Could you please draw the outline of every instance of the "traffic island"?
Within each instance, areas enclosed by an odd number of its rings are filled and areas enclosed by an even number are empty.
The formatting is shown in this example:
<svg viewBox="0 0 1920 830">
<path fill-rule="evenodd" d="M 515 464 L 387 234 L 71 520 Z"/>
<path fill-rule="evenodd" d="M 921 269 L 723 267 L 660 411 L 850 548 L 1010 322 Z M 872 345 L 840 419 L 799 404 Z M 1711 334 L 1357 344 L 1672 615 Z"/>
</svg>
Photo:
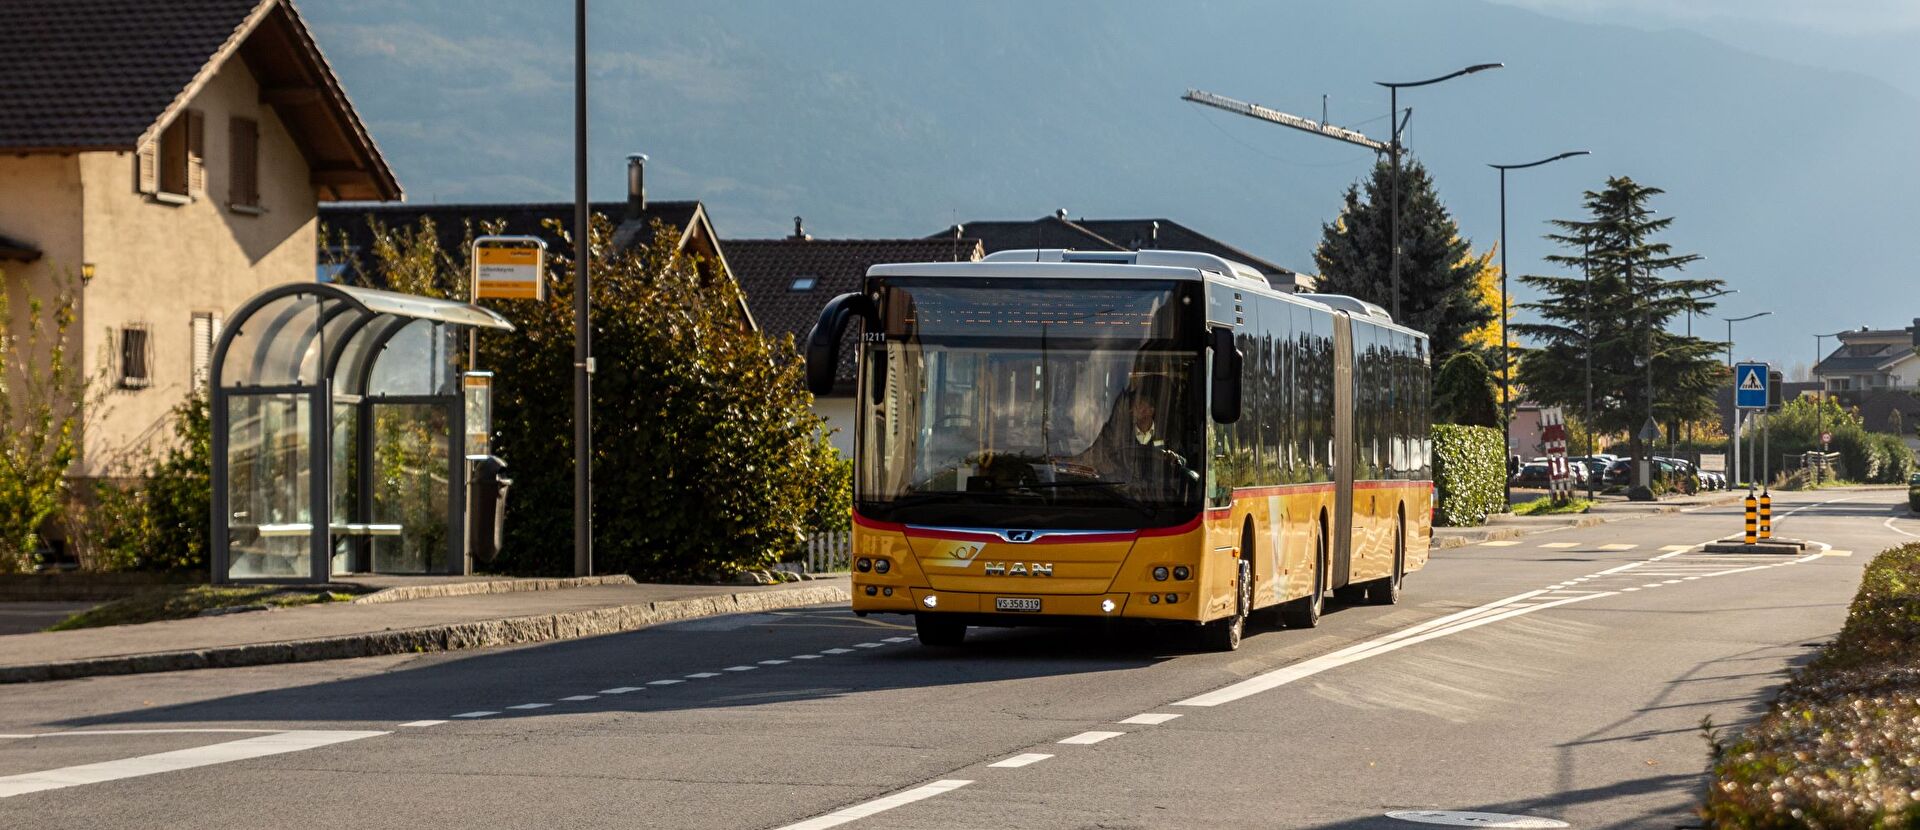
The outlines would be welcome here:
<svg viewBox="0 0 1920 830">
<path fill-rule="evenodd" d="M 1796 554 L 1805 550 L 1809 543 L 1803 541 L 1778 538 L 1760 540 L 1750 543 L 1741 538 L 1736 538 L 1710 543 L 1703 547 L 1706 553 L 1789 554 Z"/>
</svg>

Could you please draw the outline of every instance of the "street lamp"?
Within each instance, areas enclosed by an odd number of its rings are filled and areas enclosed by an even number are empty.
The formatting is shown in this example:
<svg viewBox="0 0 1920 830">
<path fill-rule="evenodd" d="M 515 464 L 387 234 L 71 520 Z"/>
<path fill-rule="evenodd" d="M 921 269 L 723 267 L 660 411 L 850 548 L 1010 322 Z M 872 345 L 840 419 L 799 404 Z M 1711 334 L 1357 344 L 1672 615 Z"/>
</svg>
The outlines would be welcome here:
<svg viewBox="0 0 1920 830">
<path fill-rule="evenodd" d="M 1388 149 L 1391 162 L 1391 198 L 1393 203 L 1390 213 L 1390 265 L 1392 298 L 1391 311 L 1396 323 L 1402 323 L 1400 303 L 1401 288 L 1400 271 L 1400 206 L 1399 191 L 1400 169 L 1400 136 L 1403 125 L 1397 104 L 1397 93 L 1400 88 L 1410 88 L 1430 85 L 1461 76 L 1503 67 L 1504 63 L 1483 63 L 1466 67 L 1444 75 L 1416 82 L 1375 82 L 1390 89 L 1390 139 Z"/>
<path fill-rule="evenodd" d="M 1740 420 L 1740 412 L 1737 406 L 1737 392 L 1735 405 L 1732 409 L 1732 421 L 1729 433 L 1729 451 L 1732 458 L 1736 482 L 1740 484 L 1743 480 L 1738 447 Z M 1733 324 L 1771 315 L 1772 311 L 1764 311 L 1736 318 L 1722 318 L 1727 324 L 1727 364 L 1731 377 L 1734 367 L 1734 347 Z"/>
<path fill-rule="evenodd" d="M 590 257 L 587 157 L 587 0 L 575 0 L 575 181 L 573 318 L 574 322 L 574 571 L 576 576 L 592 575 L 591 452 L 591 378 L 593 367 L 591 344 L 589 281 Z"/>
<path fill-rule="evenodd" d="M 1562 152 L 1554 156 L 1523 164 L 1488 164 L 1499 172 L 1500 212 L 1500 256 L 1502 270 L 1500 288 L 1500 325 L 1499 332 L 1502 362 L 1501 369 L 1501 413 L 1503 434 L 1510 431 L 1511 417 L 1510 406 L 1511 358 L 1508 334 L 1509 316 L 1506 223 L 1506 171 L 1535 167 L 1571 157 L 1591 154 L 1585 150 Z M 1398 250 L 1397 219 L 1395 225 L 1394 251 L 1395 297 L 1397 302 L 1399 291 L 1397 276 Z M 1506 487 L 1506 505 L 1511 505 L 1511 484 Z M 1398 201 L 1396 192 L 1395 209 L 1397 215 Z M 1398 172 L 1396 168 L 1395 175 L 1397 183 Z"/>
<path fill-rule="evenodd" d="M 1739 293 L 1737 289 L 1728 289 L 1700 296 L 1695 300 L 1708 300 Z M 1691 319 L 1694 311 L 1690 305 L 1686 311 L 1686 336 L 1691 340 L 1692 334 Z M 1687 431 L 1686 440 L 1690 446 L 1693 441 L 1693 434 L 1691 428 L 1692 424 L 1690 420 L 1687 424 Z M 1693 462 L 1697 465 L 1699 459 L 1696 457 Z M 1670 443 L 1670 455 L 1674 454 Z"/>
</svg>

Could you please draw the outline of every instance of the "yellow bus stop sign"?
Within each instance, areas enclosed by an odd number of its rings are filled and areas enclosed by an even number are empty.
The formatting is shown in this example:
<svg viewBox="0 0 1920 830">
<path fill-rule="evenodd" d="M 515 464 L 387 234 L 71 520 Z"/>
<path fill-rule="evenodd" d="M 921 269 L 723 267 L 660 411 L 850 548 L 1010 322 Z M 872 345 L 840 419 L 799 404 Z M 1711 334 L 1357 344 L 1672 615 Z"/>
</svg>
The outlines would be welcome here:
<svg viewBox="0 0 1920 830">
<path fill-rule="evenodd" d="M 544 245 L 507 244 L 491 244 L 497 240 L 484 238 L 475 242 L 474 259 L 475 299 L 530 299 L 538 301 L 545 299 L 544 269 Z"/>
</svg>

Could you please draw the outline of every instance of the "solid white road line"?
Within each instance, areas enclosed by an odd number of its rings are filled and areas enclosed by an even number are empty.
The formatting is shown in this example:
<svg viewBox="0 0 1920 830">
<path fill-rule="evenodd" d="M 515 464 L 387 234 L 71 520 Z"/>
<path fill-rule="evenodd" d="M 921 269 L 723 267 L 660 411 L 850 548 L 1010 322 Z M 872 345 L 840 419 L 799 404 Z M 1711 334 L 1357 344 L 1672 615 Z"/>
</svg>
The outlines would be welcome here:
<svg viewBox="0 0 1920 830">
<path fill-rule="evenodd" d="M 468 719 L 482 718 L 500 714 L 498 711 L 484 710 L 480 710 L 452 715 L 453 718 Z"/>
<path fill-rule="evenodd" d="M 1054 757 L 1050 754 L 1034 753 L 1024 753 L 987 765 L 993 768 L 1020 768 Z"/>
<path fill-rule="evenodd" d="M 196 728 L 162 728 L 158 729 L 88 730 L 60 731 L 56 732 L 0 735 L 0 738 L 13 738 L 20 739 L 56 737 L 115 736 L 158 734 L 280 734 L 288 731 L 283 729 Z"/>
<path fill-rule="evenodd" d="M 1890 517 L 1883 524 L 1886 528 L 1900 534 L 1912 537 L 1920 537 L 1920 533 L 1913 533 L 1895 526 L 1894 523 L 1899 517 Z"/>
<path fill-rule="evenodd" d="M 1181 714 L 1159 713 L 1147 713 L 1133 716 L 1117 722 L 1121 724 L 1136 725 L 1158 725 L 1179 718 Z"/>
<path fill-rule="evenodd" d="M 147 755 L 134 758 L 76 766 L 25 774 L 0 777 L 0 798 L 81 785 L 136 777 L 299 751 L 388 734 L 384 731 L 293 731 L 248 738 L 206 746 Z"/>
<path fill-rule="evenodd" d="M 1217 706 L 1277 688 L 1324 671 L 1421 642 L 1450 635 L 1515 616 L 1548 608 L 1615 595 L 1612 591 L 1552 600 L 1522 607 L 1508 608 L 1515 600 L 1536 595 L 1542 592 L 1531 593 L 1485 606 L 1368 641 L 1352 647 L 1276 669 L 1207 693 L 1176 702 L 1171 705 L 1205 707 Z M 1493 614 L 1483 615 L 1487 610 L 1497 610 Z"/>
<path fill-rule="evenodd" d="M 1078 745 L 1092 745 L 1127 733 L 1122 732 L 1093 730 L 1081 733 L 1058 741 L 1059 744 Z"/>
<path fill-rule="evenodd" d="M 902 806 L 923 800 L 969 785 L 973 781 L 948 779 L 937 781 L 905 791 L 841 809 L 821 816 L 785 826 L 777 830 L 824 830 Z"/>
<path fill-rule="evenodd" d="M 401 727 L 428 727 L 446 723 L 449 721 L 443 720 L 417 720 L 415 721 L 400 724 Z"/>
<path fill-rule="evenodd" d="M 642 690 L 641 687 L 633 687 L 623 686 L 600 690 L 598 694 L 605 695 L 619 695 Z"/>
</svg>

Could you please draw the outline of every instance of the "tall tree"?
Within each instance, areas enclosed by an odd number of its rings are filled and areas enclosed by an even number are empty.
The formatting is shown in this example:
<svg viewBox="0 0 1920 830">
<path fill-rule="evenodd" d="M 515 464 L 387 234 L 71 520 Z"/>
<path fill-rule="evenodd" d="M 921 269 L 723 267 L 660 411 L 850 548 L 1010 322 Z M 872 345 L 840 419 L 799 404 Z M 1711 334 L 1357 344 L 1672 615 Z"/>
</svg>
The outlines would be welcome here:
<svg viewBox="0 0 1920 830">
<path fill-rule="evenodd" d="M 1430 335 L 1435 370 L 1455 352 L 1468 347 L 1471 334 L 1496 318 L 1496 310 L 1476 288 L 1476 279 L 1485 271 L 1436 193 L 1427 171 L 1417 161 L 1403 159 L 1401 185 L 1401 262 L 1400 322 Z M 1314 254 L 1323 292 L 1349 295 L 1391 309 L 1393 304 L 1391 271 L 1391 166 L 1377 163 L 1365 185 L 1349 185 L 1337 219 L 1323 226 L 1322 240 Z"/>
<path fill-rule="evenodd" d="M 1552 222 L 1560 232 L 1546 236 L 1571 252 L 1547 258 L 1581 276 L 1522 276 L 1521 280 L 1544 295 L 1541 300 L 1520 306 L 1541 316 L 1543 322 L 1514 325 L 1515 333 L 1542 345 L 1525 353 L 1518 379 L 1540 403 L 1578 409 L 1587 395 L 1586 356 L 1591 349 L 1594 404 L 1593 427 L 1602 432 L 1626 432 L 1634 457 L 1646 457 L 1640 434 L 1649 417 L 1662 424 L 1706 417 L 1714 411 L 1713 393 L 1728 380 L 1718 356 L 1724 344 L 1668 332 L 1667 327 L 1678 314 L 1708 312 L 1715 304 L 1699 298 L 1721 289 L 1722 280 L 1666 278 L 1663 274 L 1682 271 L 1699 256 L 1675 253 L 1669 244 L 1655 239 L 1671 226 L 1673 216 L 1655 218 L 1648 202 L 1663 191 L 1623 177 L 1612 177 L 1602 190 L 1585 192 L 1586 218 Z"/>
</svg>

